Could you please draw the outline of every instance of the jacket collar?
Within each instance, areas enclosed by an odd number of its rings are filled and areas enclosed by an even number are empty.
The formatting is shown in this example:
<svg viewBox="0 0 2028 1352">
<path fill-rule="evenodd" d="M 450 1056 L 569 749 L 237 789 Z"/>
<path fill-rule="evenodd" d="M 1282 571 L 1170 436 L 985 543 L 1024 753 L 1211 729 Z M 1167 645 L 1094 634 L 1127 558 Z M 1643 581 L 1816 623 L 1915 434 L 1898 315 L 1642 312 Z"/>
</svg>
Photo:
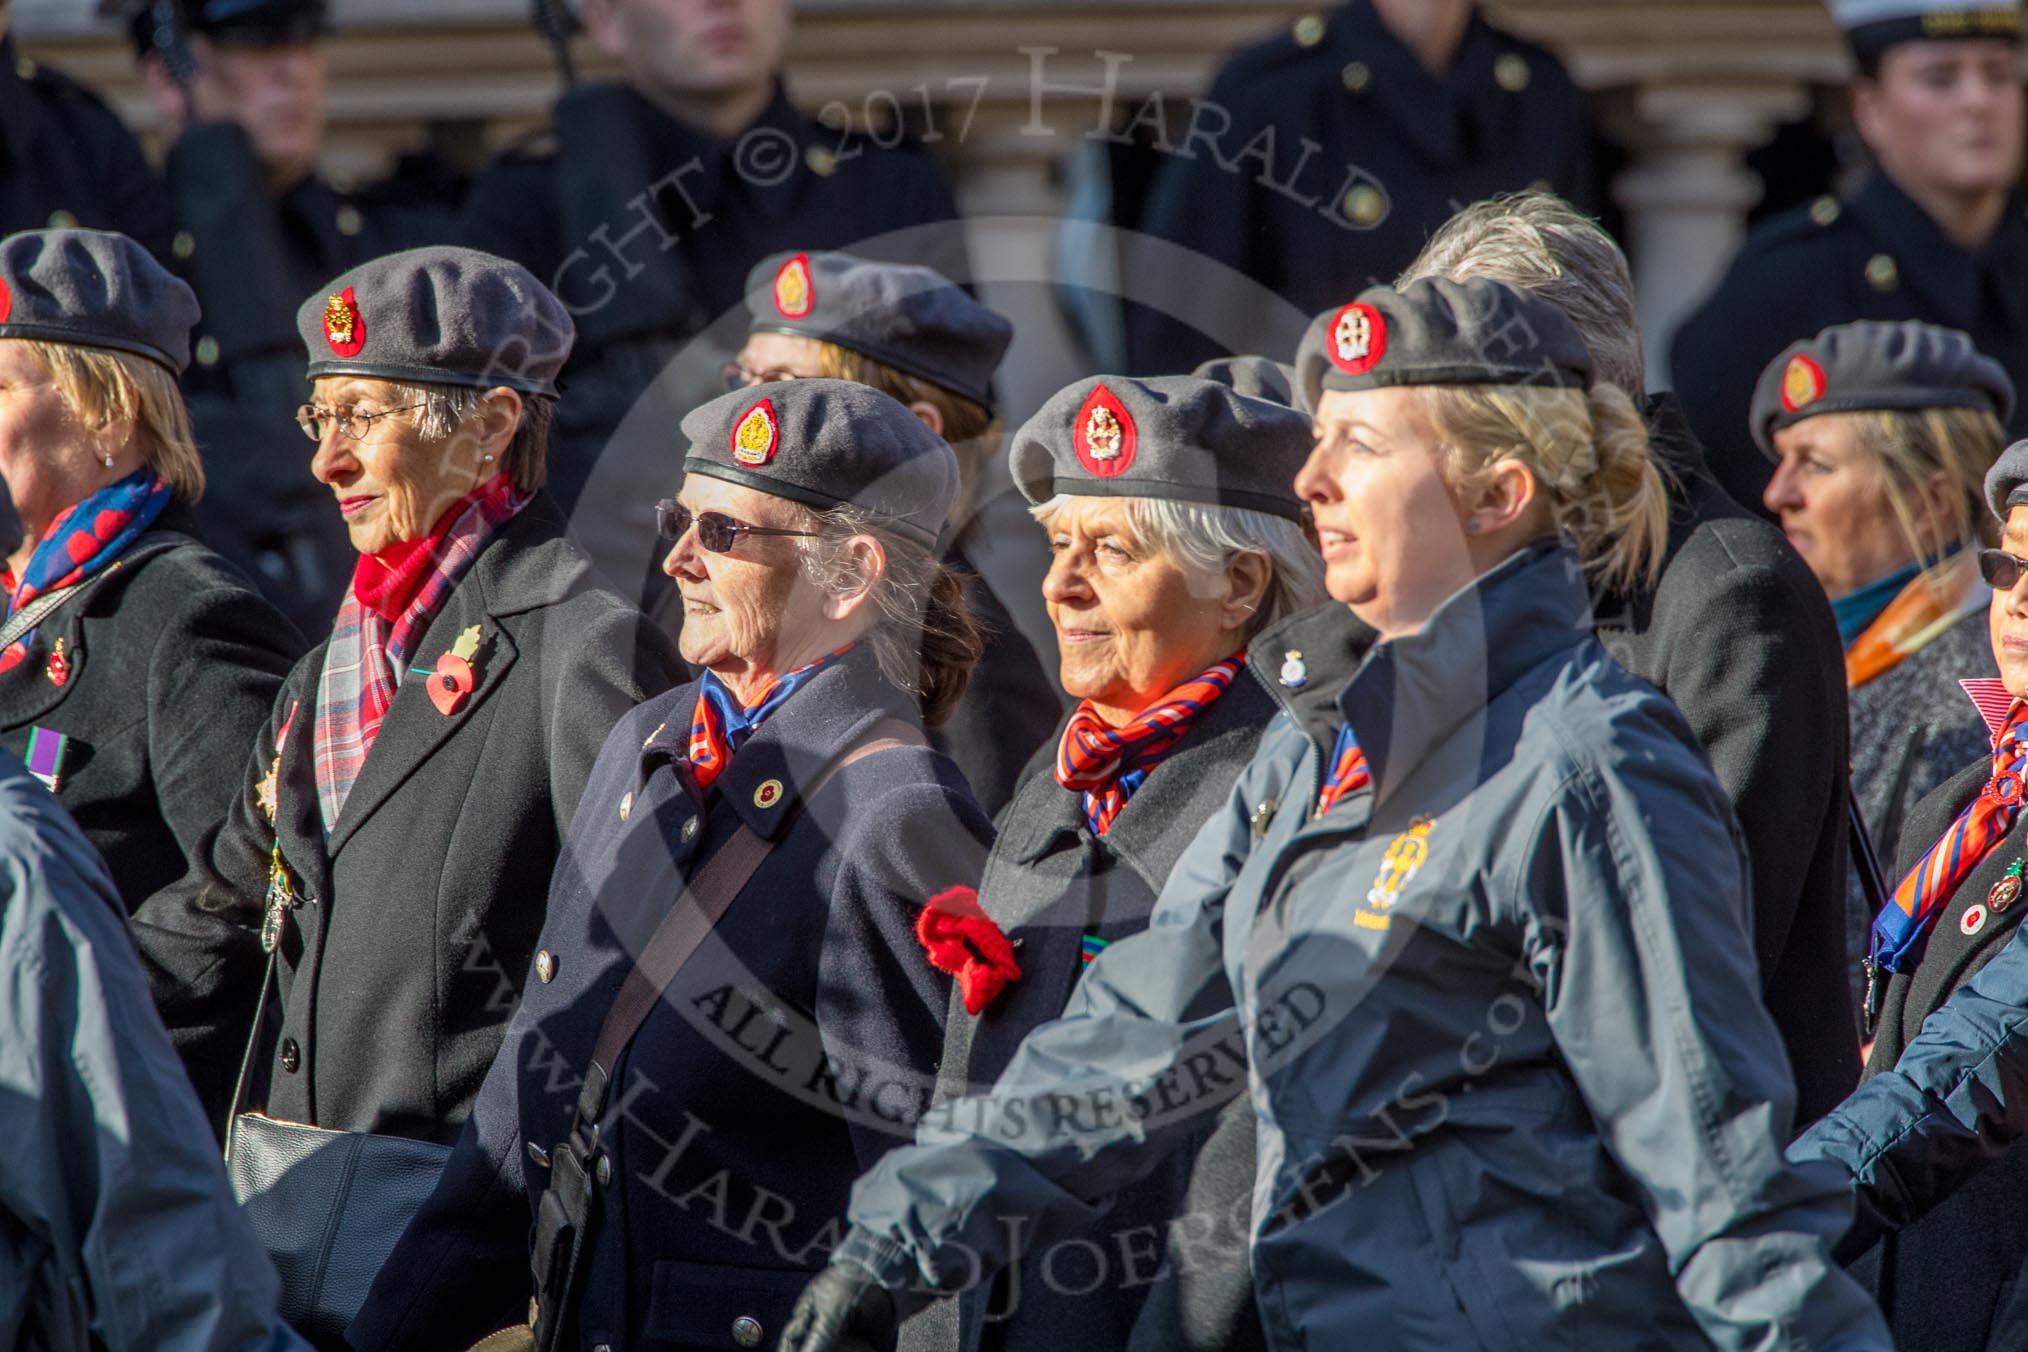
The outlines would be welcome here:
<svg viewBox="0 0 2028 1352">
<path fill-rule="evenodd" d="M 1388 111 L 1396 133 L 1427 159 L 1438 164 L 1453 164 L 1478 151 L 1500 107 L 1488 99 L 1505 97 L 1492 72 L 1502 48 L 1498 33 L 1474 10 L 1447 69 L 1433 75 L 1407 46 L 1388 29 L 1369 0 L 1352 0 L 1340 6 L 1327 22 L 1327 39 L 1339 62 L 1358 60 L 1372 72 L 1364 96 Z"/>
<path fill-rule="evenodd" d="M 1903 281 L 1926 302 L 1935 321 L 1970 331 L 1978 330 L 1988 295 L 2001 298 L 2014 288 L 1997 284 L 2001 278 L 2011 279 L 2028 267 L 2028 222 L 2022 202 L 2011 194 L 1993 238 L 1980 250 L 1965 249 L 1949 239 L 1920 206 L 1881 171 L 1873 172 L 1850 205 L 1878 241 L 1886 245 Z M 2028 322 L 2028 314 L 2013 314 L 2015 322 Z"/>
<path fill-rule="evenodd" d="M 1391 765 L 1416 766 L 1470 718 L 1479 717 L 1519 677 L 1592 636 L 1592 612 L 1583 574 L 1573 549 L 1550 539 L 1526 547 L 1446 600 L 1417 633 L 1381 642 L 1343 606 L 1326 606 L 1276 628 L 1249 649 L 1249 663 L 1264 674 L 1277 668 L 1291 638 L 1313 645 L 1302 651 L 1309 678 L 1301 689 L 1289 692 L 1276 677 L 1276 694 L 1321 747 L 1342 723 L 1350 723 L 1371 767 L 1377 797 L 1387 797 Z M 1348 679 L 1337 683 L 1334 668 L 1364 643 L 1366 649 Z"/>
<path fill-rule="evenodd" d="M 757 835 L 772 840 L 794 816 L 794 807 L 825 770 L 883 719 L 920 723 L 911 699 L 892 685 L 882 673 L 870 645 L 862 641 L 841 660 L 817 672 L 760 725 L 723 770 L 710 790 Z M 673 765 L 694 794 L 687 771 L 687 743 L 700 683 L 693 681 L 654 702 L 660 725 L 646 738 L 640 754 L 637 784 L 662 765 Z"/>
<path fill-rule="evenodd" d="M 656 177 L 677 170 L 695 158 L 702 171 L 682 176 L 681 187 L 698 214 L 708 214 L 722 205 L 739 184 L 748 187 L 747 195 L 764 208 L 780 203 L 780 190 L 763 188 L 742 173 L 736 159 L 739 145 L 757 132 L 786 134 L 799 149 L 808 136 L 809 125 L 789 99 L 783 83 L 777 79 L 771 99 L 751 125 L 738 137 L 725 141 L 676 118 L 631 87 L 624 87 L 629 112 L 640 133 L 640 144 L 651 147 Z M 672 214 L 679 225 L 690 217 L 687 209 Z M 791 173 L 786 180 L 792 184 L 803 175 Z"/>
</svg>

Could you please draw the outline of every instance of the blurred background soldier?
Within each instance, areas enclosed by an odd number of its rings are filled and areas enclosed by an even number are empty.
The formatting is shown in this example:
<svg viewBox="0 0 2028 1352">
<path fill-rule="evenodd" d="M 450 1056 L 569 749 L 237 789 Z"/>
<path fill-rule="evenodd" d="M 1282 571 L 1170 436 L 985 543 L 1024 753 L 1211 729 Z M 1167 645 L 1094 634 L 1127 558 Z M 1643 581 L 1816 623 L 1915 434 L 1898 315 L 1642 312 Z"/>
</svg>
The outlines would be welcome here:
<svg viewBox="0 0 2028 1352">
<path fill-rule="evenodd" d="M 136 142 L 111 109 L 73 80 L 18 53 L 10 35 L 10 0 L 0 0 L 0 236 L 28 229 L 78 225 L 122 232 L 142 242 L 159 255 L 167 248 L 171 229 L 167 204 Z"/>
<path fill-rule="evenodd" d="M 1474 0 L 1347 0 L 1327 16 L 1307 16 L 1284 35 L 1243 50 L 1226 62 L 1205 98 L 1174 109 L 1151 130 L 1163 161 L 1139 229 L 1236 269 L 1310 316 L 1369 284 L 1388 282 L 1415 257 L 1427 236 L 1466 202 L 1530 186 L 1548 187 L 1588 211 L 1592 204 L 1590 135 L 1582 96 L 1554 54 L 1488 24 Z M 1212 304 L 1224 331 L 1210 335 L 1134 305 L 1127 313 L 1128 358 L 1134 372 L 1179 372 L 1226 352 L 1291 352 L 1302 331 L 1274 332 L 1253 288 L 1231 278 L 1192 277 L 1192 285 L 1232 291 Z M 1127 276 L 1173 271 L 1128 258 Z M 1130 284 L 1127 296 L 1156 294 L 1168 288 Z"/>
<path fill-rule="evenodd" d="M 2012 373 L 2028 369 L 2028 216 L 2014 186 L 2023 171 L 2024 103 L 2019 61 L 2021 22 L 2017 0 L 1830 0 L 1858 65 L 1850 93 L 1855 127 L 1876 165 L 1849 201 L 1827 197 L 1776 218 L 1751 234 L 1715 292 L 1678 332 L 1671 351 L 1674 387 L 1717 476 L 1735 500 L 1759 511 L 1772 468 L 1749 433 L 1748 412 L 1757 377 L 1778 352 L 1829 327 L 1859 319 L 1928 321 L 1961 330 Z M 2013 436 L 2028 434 L 2028 414 L 2017 408 L 2009 424 Z"/>
<path fill-rule="evenodd" d="M 788 0 L 583 0 L 583 24 L 598 52 L 619 64 L 621 81 L 570 87 L 558 102 L 550 128 L 502 157 L 474 185 L 464 215 L 465 243 L 522 262 L 566 301 L 579 327 L 552 442 L 550 492 L 576 520 L 598 522 L 598 532 L 581 532 L 589 552 L 623 592 L 651 597 L 666 587 L 649 512 L 674 472 L 667 429 L 693 406 L 720 390 L 717 367 L 745 337 L 745 281 L 750 267 L 772 253 L 847 247 L 871 259 L 925 264 L 962 283 L 970 277 L 957 225 L 883 243 L 882 234 L 957 217 L 949 186 L 929 157 L 907 141 L 840 132 L 805 117 L 789 102 L 779 75 L 790 24 Z M 629 411 L 688 342 L 715 320 L 729 316 L 726 341 L 675 374 L 630 436 L 620 428 Z"/>
<path fill-rule="evenodd" d="M 167 150 L 164 172 L 176 228 L 168 253 L 197 293 L 203 311 L 186 388 L 211 483 L 199 517 L 212 544 L 247 571 L 307 635 L 325 633 L 351 571 L 353 554 L 290 424 L 308 393 L 294 320 L 297 303 L 326 280 L 371 257 L 449 237 L 456 227 L 450 186 L 433 194 L 412 160 L 399 180 L 356 193 L 337 189 L 316 171 L 325 129 L 326 65 L 320 39 L 329 30 L 324 0 L 146 0 L 132 13 L 131 32 Z"/>
</svg>

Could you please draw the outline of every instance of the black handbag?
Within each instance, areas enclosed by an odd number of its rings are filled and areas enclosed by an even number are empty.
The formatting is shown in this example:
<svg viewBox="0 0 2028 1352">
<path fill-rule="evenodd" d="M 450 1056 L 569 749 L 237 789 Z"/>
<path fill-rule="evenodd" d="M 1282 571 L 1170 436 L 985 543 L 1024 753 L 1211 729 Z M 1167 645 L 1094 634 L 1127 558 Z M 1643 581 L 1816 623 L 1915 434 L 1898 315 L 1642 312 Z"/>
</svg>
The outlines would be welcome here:
<svg viewBox="0 0 2028 1352">
<path fill-rule="evenodd" d="M 240 1111 L 274 983 L 274 960 L 271 955 L 254 1030 L 242 1067 L 224 1157 L 233 1192 L 276 1268 L 281 1290 L 279 1312 L 287 1323 L 320 1347 L 347 1347 L 342 1333 L 363 1305 L 377 1275 L 401 1235 L 434 1188 L 450 1151 L 438 1143 L 380 1134 L 335 1131 Z"/>
</svg>

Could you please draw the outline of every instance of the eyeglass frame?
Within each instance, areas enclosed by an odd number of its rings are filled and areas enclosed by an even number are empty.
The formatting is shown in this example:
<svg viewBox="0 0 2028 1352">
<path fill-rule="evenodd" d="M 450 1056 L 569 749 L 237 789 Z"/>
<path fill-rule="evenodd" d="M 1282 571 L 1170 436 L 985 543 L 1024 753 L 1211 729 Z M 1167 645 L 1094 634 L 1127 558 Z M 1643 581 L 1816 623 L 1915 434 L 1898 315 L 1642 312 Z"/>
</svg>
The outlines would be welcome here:
<svg viewBox="0 0 2028 1352">
<path fill-rule="evenodd" d="M 370 414 L 361 413 L 355 410 L 339 418 L 335 409 L 330 411 L 332 415 L 328 420 L 336 430 L 355 442 L 363 442 L 371 432 L 374 423 L 393 414 L 427 407 L 427 400 Z M 318 414 L 319 406 L 305 402 L 295 412 L 296 423 L 308 439 L 319 445 L 323 445 L 324 435 L 312 430 L 312 424 L 327 421 Z M 364 422 L 364 431 L 354 429 L 354 422 Z"/>
<path fill-rule="evenodd" d="M 673 499 L 660 499 L 654 505 L 657 533 L 660 539 L 672 545 L 679 543 L 696 526 L 699 545 L 709 553 L 730 554 L 742 536 L 791 537 L 815 538 L 822 532 L 760 526 L 743 522 L 725 513 L 714 511 L 694 513 Z M 726 522 L 722 547 L 713 544 L 706 532 L 706 520 Z M 681 516 L 681 528 L 670 531 L 669 524 Z M 720 528 L 710 527 L 715 536 Z"/>
<path fill-rule="evenodd" d="M 728 393 L 765 384 L 786 382 L 804 378 L 800 374 L 780 366 L 766 368 L 756 372 L 736 361 L 724 363 L 720 368 L 720 373 Z"/>
<path fill-rule="evenodd" d="M 1998 547 L 1978 550 L 1978 564 L 1981 577 L 1987 585 L 1997 591 L 2011 591 L 2019 582 L 2024 573 L 2028 573 L 2028 560 Z M 1997 576 L 1998 572 L 2011 570 L 2013 576 L 2003 585 Z"/>
</svg>

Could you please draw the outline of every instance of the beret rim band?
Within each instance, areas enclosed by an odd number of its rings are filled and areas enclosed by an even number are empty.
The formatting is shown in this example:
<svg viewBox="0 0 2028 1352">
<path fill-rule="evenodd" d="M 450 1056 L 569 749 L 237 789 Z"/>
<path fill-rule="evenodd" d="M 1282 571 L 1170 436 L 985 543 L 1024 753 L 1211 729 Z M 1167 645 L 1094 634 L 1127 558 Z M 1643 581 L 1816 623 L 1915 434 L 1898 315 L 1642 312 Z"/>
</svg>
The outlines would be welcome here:
<svg viewBox="0 0 2028 1352">
<path fill-rule="evenodd" d="M 975 402 L 992 414 L 996 412 L 990 391 L 966 387 L 954 382 L 948 373 L 932 371 L 925 364 L 877 344 L 854 340 L 849 341 L 834 330 L 790 320 L 778 319 L 757 323 L 749 329 L 749 334 L 768 333 L 809 339 L 837 346 L 934 384 Z"/>
<path fill-rule="evenodd" d="M 154 345 L 131 339 L 81 331 L 54 324 L 10 321 L 0 324 L 0 338 L 26 339 L 105 349 L 143 357 L 162 365 L 174 375 L 181 375 L 184 367 L 177 364 L 172 354 Z"/>
<path fill-rule="evenodd" d="M 1780 411 L 1752 429 L 1759 447 L 1768 460 L 1779 460 L 1772 446 L 1772 434 L 1822 414 L 1872 411 L 1903 412 L 1934 408 L 1964 408 L 1988 412 L 2004 422 L 2005 416 L 1990 397 L 1976 389 L 1959 387 L 1948 391 L 1933 389 L 1915 389 L 1857 392 L 1824 396 L 1794 411 Z"/>
<path fill-rule="evenodd" d="M 496 376 L 480 376 L 439 367 L 353 361 L 342 359 L 320 360 L 308 362 L 307 375 L 312 380 L 326 376 L 347 375 L 429 384 L 455 385 L 480 389 L 488 389 L 504 386 L 525 394 L 559 398 L 559 393 L 553 382 L 545 382 L 504 374 Z"/>
<path fill-rule="evenodd" d="M 1591 374 L 1560 367 L 1501 368 L 1493 371 L 1481 364 L 1466 365 L 1443 365 L 1377 370 L 1354 376 L 1330 367 L 1322 372 L 1319 386 L 1326 391 L 1349 392 L 1373 388 L 1472 385 L 1498 385 L 1585 389 L 1591 384 Z"/>
<path fill-rule="evenodd" d="M 872 513 L 889 526 L 912 541 L 934 550 L 937 544 L 937 536 L 914 523 L 862 503 L 809 489 L 767 475 L 755 473 L 692 454 L 686 456 L 682 466 L 686 473 L 700 473 L 760 492 L 800 503 L 820 510 L 840 506 L 851 506 Z"/>
<path fill-rule="evenodd" d="M 1222 490 L 1214 488 L 1179 485 L 1167 481 L 1122 477 L 1110 479 L 1076 478 L 1053 475 L 1048 479 L 1051 493 L 1040 497 L 1028 497 L 1028 490 L 1033 481 L 1024 481 L 1018 486 L 1031 505 L 1039 505 L 1055 496 L 1136 498 L 1185 502 L 1216 507 L 1232 507 L 1261 512 L 1298 523 L 1302 521 L 1303 503 L 1285 498 L 1241 489 Z"/>
</svg>

